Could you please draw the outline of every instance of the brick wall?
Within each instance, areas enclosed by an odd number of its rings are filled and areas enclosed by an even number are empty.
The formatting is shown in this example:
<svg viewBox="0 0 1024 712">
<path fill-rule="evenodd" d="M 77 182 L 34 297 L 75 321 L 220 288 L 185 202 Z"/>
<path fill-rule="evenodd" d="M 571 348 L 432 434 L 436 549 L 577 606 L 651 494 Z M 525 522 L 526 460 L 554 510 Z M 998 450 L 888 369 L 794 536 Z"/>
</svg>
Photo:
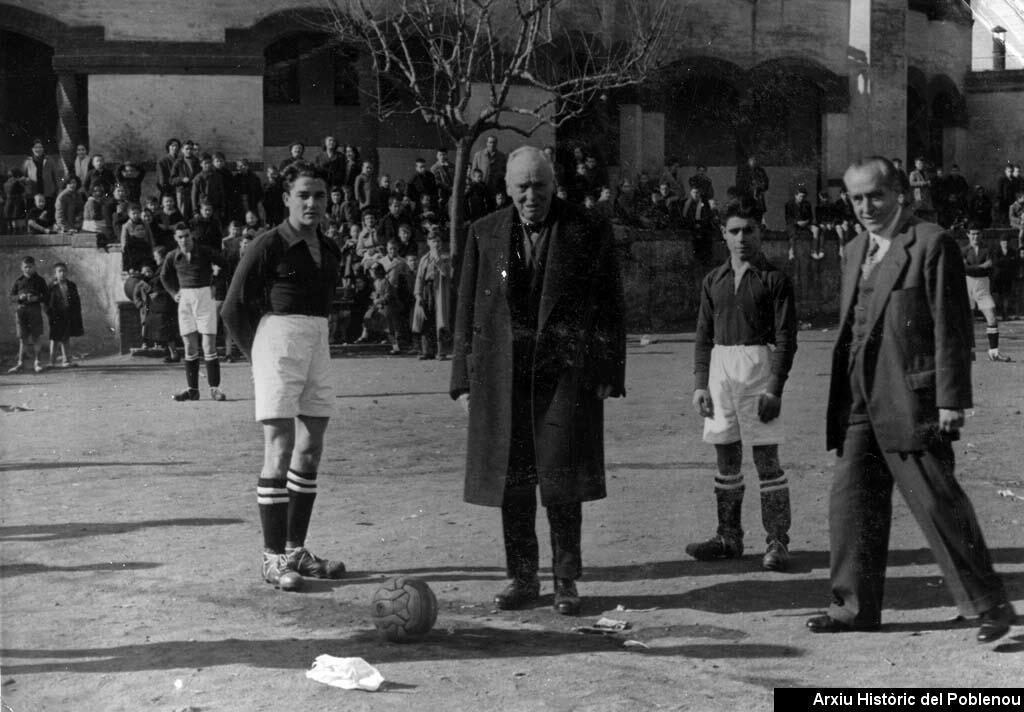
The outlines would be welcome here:
<svg viewBox="0 0 1024 712">
<path fill-rule="evenodd" d="M 1009 87 L 1001 91 L 969 91 L 967 95 L 968 114 L 970 122 L 966 137 L 968 150 L 960 160 L 962 172 L 972 184 L 980 184 L 992 191 L 1006 162 L 1024 163 L 1024 136 L 1020 117 L 1024 117 L 1024 71 L 1017 70 L 1016 90 Z"/>
</svg>

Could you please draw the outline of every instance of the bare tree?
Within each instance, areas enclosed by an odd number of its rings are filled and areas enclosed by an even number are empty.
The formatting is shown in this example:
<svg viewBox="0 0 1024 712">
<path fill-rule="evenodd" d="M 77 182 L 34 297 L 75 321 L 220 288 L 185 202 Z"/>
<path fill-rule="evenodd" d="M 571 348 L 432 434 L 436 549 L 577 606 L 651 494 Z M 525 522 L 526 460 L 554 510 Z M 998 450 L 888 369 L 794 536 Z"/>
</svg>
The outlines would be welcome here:
<svg viewBox="0 0 1024 712">
<path fill-rule="evenodd" d="M 371 89 L 373 108 L 381 120 L 399 113 L 412 113 L 438 128 L 455 146 L 453 198 L 449 203 L 452 253 L 460 254 L 464 220 L 464 190 L 472 145 L 486 131 L 507 129 L 528 137 L 544 125 L 556 127 L 578 116 L 610 91 L 642 83 L 657 67 L 665 38 L 672 32 L 674 0 L 326 0 L 326 29 L 340 43 L 359 46 L 370 59 L 378 81 Z M 517 87 L 532 88 L 532 92 L 515 91 Z"/>
</svg>

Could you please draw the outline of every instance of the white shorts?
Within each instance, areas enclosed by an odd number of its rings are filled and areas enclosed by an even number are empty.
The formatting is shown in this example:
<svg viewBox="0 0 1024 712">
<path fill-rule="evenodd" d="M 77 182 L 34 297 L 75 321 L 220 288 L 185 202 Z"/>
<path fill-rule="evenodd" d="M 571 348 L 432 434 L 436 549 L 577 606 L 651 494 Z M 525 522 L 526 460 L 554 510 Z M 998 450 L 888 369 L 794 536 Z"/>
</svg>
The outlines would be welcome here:
<svg viewBox="0 0 1024 712">
<path fill-rule="evenodd" d="M 976 306 L 982 310 L 995 308 L 995 304 L 990 291 L 990 277 L 976 277 L 966 276 L 966 283 L 971 309 L 973 310 Z"/>
<path fill-rule="evenodd" d="M 771 374 L 771 351 L 768 346 L 756 345 L 716 346 L 712 349 L 709 373 L 709 389 L 714 411 L 714 418 L 704 418 L 703 441 L 714 444 L 727 444 L 742 441 L 748 445 L 762 445 L 777 444 L 784 441 L 784 429 L 781 415 L 768 423 L 761 422 L 757 412 L 758 396 L 766 392 Z"/>
<path fill-rule="evenodd" d="M 179 331 L 182 336 L 195 332 L 214 335 L 217 333 L 217 305 L 213 298 L 212 290 L 209 286 L 198 288 L 181 288 L 179 292 L 178 313 Z"/>
<path fill-rule="evenodd" d="M 262 317 L 257 329 L 252 350 L 252 367 L 255 390 L 255 419 L 259 421 L 281 418 L 293 418 L 299 415 L 314 417 L 330 417 L 334 411 L 334 393 L 330 381 L 330 355 L 327 318 L 302 315 L 281 315 L 267 314 Z"/>
</svg>

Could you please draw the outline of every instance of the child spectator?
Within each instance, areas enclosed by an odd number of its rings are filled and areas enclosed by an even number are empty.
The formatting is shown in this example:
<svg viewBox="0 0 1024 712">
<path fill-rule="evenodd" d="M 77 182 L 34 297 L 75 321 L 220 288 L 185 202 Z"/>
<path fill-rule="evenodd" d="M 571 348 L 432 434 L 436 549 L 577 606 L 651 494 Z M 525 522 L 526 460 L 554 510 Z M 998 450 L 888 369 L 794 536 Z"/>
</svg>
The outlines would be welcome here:
<svg viewBox="0 0 1024 712">
<path fill-rule="evenodd" d="M 438 193 L 437 179 L 431 171 L 427 169 L 426 160 L 420 156 L 415 159 L 415 171 L 413 175 L 407 183 L 406 194 L 411 202 L 415 205 L 419 205 L 423 196 L 430 196 L 437 199 Z"/>
<path fill-rule="evenodd" d="M 84 336 L 84 331 L 80 297 L 76 284 L 67 278 L 67 264 L 58 261 L 54 266 L 54 279 L 49 288 L 46 310 L 49 323 L 50 349 L 50 366 L 55 368 L 57 348 L 58 344 L 62 354 L 62 368 L 77 367 L 78 363 L 74 362 L 70 346 L 70 338 Z"/>
<path fill-rule="evenodd" d="M 145 324 L 147 313 L 146 305 L 140 294 L 139 289 L 142 284 L 151 280 L 154 273 L 154 269 L 151 258 L 147 258 L 138 271 L 130 270 L 123 286 L 123 290 L 126 296 L 134 305 L 139 313 L 142 330 L 141 339 L 142 343 L 139 349 L 131 349 L 131 355 L 142 354 L 148 354 L 153 345 L 148 336 Z"/>
<path fill-rule="evenodd" d="M 376 209 L 380 202 L 378 185 L 374 177 L 374 172 L 373 163 L 364 160 L 361 171 L 354 181 L 354 196 L 361 212 L 369 209 Z"/>
<path fill-rule="evenodd" d="M 341 273 L 344 286 L 350 286 L 351 280 L 356 274 L 360 265 L 360 259 L 357 255 L 356 251 L 359 243 L 361 228 L 357 223 L 348 224 L 347 231 L 347 235 L 341 245 Z"/>
<path fill-rule="evenodd" d="M 105 200 L 103 204 L 103 213 L 105 225 L 105 236 L 109 244 L 119 239 L 123 224 L 128 221 L 128 204 L 125 198 L 125 192 L 122 186 L 115 186 L 111 197 Z M 106 248 L 106 243 L 102 246 Z"/>
<path fill-rule="evenodd" d="M 116 182 L 125 188 L 126 198 L 130 203 L 141 203 L 141 192 L 142 182 L 146 174 L 145 169 L 131 161 L 125 161 L 115 172 Z"/>
<path fill-rule="evenodd" d="M 465 197 L 466 222 L 472 222 L 492 212 L 494 208 L 493 198 L 484 181 L 484 175 L 481 169 L 473 169 L 470 175 L 470 182 L 466 188 Z"/>
<path fill-rule="evenodd" d="M 226 236 L 222 239 L 221 244 L 220 251 L 226 260 L 237 257 L 244 234 L 244 227 L 242 223 L 236 220 L 232 220 L 228 225 L 228 231 Z"/>
<path fill-rule="evenodd" d="M 192 230 L 192 237 L 196 244 L 204 247 L 215 253 L 219 254 L 221 249 L 223 233 L 220 221 L 215 215 L 214 206 L 208 202 L 201 202 L 199 206 L 199 214 L 194 217 L 191 224 Z"/>
<path fill-rule="evenodd" d="M 436 209 L 436 200 L 434 196 L 427 194 L 423 194 L 420 198 L 417 208 L 418 213 L 417 217 L 421 224 L 423 223 L 436 224 L 440 225 L 446 222 L 443 215 Z"/>
<path fill-rule="evenodd" d="M 400 343 L 408 343 L 410 310 L 412 303 L 415 278 L 415 273 L 410 271 L 404 257 L 399 252 L 399 239 L 392 239 L 387 242 L 385 254 L 381 257 L 378 263 L 384 267 L 386 276 L 393 288 L 397 301 L 394 315 L 398 326 L 397 330 Z"/>
<path fill-rule="evenodd" d="M 381 240 L 385 245 L 392 240 L 397 239 L 399 225 L 409 222 L 411 218 L 403 211 L 401 199 L 396 196 L 391 196 L 388 201 L 388 209 L 376 226 Z"/>
<path fill-rule="evenodd" d="M 973 194 L 968 202 L 967 215 L 968 222 L 977 225 L 980 230 L 988 229 L 992 224 L 992 201 L 981 185 L 976 185 Z"/>
<path fill-rule="evenodd" d="M 38 192 L 33 198 L 34 202 L 32 207 L 28 209 L 27 220 L 28 231 L 32 234 L 50 234 L 56 232 L 55 227 L 55 222 L 46 204 L 46 196 Z"/>
<path fill-rule="evenodd" d="M 813 209 L 807 198 L 807 189 L 802 185 L 797 188 L 794 198 L 785 204 L 785 214 L 786 228 L 789 239 L 789 253 L 788 257 L 791 261 L 796 259 L 796 249 L 798 238 L 810 238 L 812 246 L 811 255 L 812 259 L 818 259 L 815 247 L 817 240 L 815 232 Z"/>
<path fill-rule="evenodd" d="M 341 210 L 341 218 L 340 223 L 347 228 L 348 225 L 357 224 L 361 223 L 361 215 L 358 203 L 355 199 L 352 187 L 344 184 L 341 188 L 343 194 L 343 198 Z"/>
<path fill-rule="evenodd" d="M 82 227 L 84 205 L 80 190 L 81 185 L 77 175 L 70 175 L 65 182 L 65 186 L 57 198 L 55 206 L 55 221 L 56 229 L 60 232 L 75 232 Z"/>
<path fill-rule="evenodd" d="M 441 211 L 445 210 L 452 192 L 454 179 L 454 168 L 449 161 L 446 149 L 441 149 L 436 152 L 436 162 L 431 166 L 430 171 L 434 175 L 438 190 L 438 204 Z"/>
<path fill-rule="evenodd" d="M 344 202 L 342 188 L 339 186 L 332 186 L 330 189 L 329 199 L 324 218 L 325 223 L 333 222 L 337 224 L 344 222 Z"/>
<path fill-rule="evenodd" d="M 637 200 L 636 191 L 631 181 L 628 178 L 623 180 L 614 202 L 614 213 L 616 221 L 626 225 L 633 226 L 637 224 Z"/>
<path fill-rule="evenodd" d="M 372 307 L 368 310 L 364 319 L 364 331 L 356 343 L 367 343 L 370 339 L 370 334 L 376 332 L 385 332 L 391 344 L 391 355 L 397 355 L 401 353 L 399 342 L 399 326 L 397 317 L 398 305 L 398 298 L 393 287 L 387 278 L 384 266 L 378 263 L 373 265 L 370 271 L 373 279 Z"/>
<path fill-rule="evenodd" d="M 154 241 L 152 233 L 149 227 L 142 219 L 141 209 L 138 203 L 128 203 L 128 220 L 123 224 L 120 234 L 120 242 L 122 253 L 122 271 L 126 273 L 130 271 L 139 271 L 144 261 L 148 260 L 154 247 Z"/>
<path fill-rule="evenodd" d="M 213 215 L 219 219 L 224 213 L 226 197 L 226 189 L 223 178 L 223 173 L 215 168 L 213 157 L 204 153 L 200 160 L 201 171 L 194 179 L 192 183 L 192 206 L 201 206 L 205 203 L 210 205 L 213 209 Z"/>
<path fill-rule="evenodd" d="M 370 265 L 376 262 L 377 258 L 383 254 L 382 244 L 376 226 L 376 217 L 373 212 L 364 212 L 363 217 L 363 227 L 359 234 L 355 250 L 357 257 L 362 261 L 364 272 L 368 269 Z"/>
<path fill-rule="evenodd" d="M 267 183 L 264 189 L 260 205 L 262 210 L 262 223 L 269 228 L 275 227 L 283 221 L 285 208 L 283 197 L 285 190 L 283 180 L 277 167 L 271 165 L 266 168 Z"/>
<path fill-rule="evenodd" d="M 102 247 L 109 242 L 109 237 L 106 232 L 106 226 L 103 212 L 105 200 L 104 196 L 105 190 L 102 184 L 93 184 L 90 196 L 87 200 L 83 209 L 82 232 L 97 233 L 97 244 Z"/>
<path fill-rule="evenodd" d="M 72 173 L 78 178 L 80 189 L 84 189 L 85 182 L 91 163 L 88 151 L 88 147 L 82 143 L 76 145 L 76 154 L 73 160 Z"/>
<path fill-rule="evenodd" d="M 34 369 L 36 373 L 42 372 L 43 368 L 39 360 L 40 344 L 43 334 L 43 307 L 48 297 L 49 289 L 45 281 L 36 271 L 36 264 L 33 257 L 27 256 L 21 261 L 21 273 L 10 290 L 10 300 L 17 305 L 16 314 L 17 336 L 19 342 L 18 361 L 7 373 L 16 373 L 22 370 L 25 359 L 31 351 L 34 359 Z"/>
<path fill-rule="evenodd" d="M 25 197 L 26 189 L 25 181 L 20 170 L 16 168 L 9 168 L 7 178 L 3 186 L 4 196 L 3 214 L 5 225 L 5 229 L 8 234 L 16 234 L 25 230 L 25 222 L 27 214 L 27 206 Z"/>
<path fill-rule="evenodd" d="M 416 310 L 422 310 L 421 341 L 421 350 L 419 358 L 423 360 L 434 358 L 445 360 L 443 349 L 446 334 L 450 326 L 450 303 L 452 270 L 450 258 L 440 252 L 441 241 L 439 231 L 435 228 L 428 233 L 427 240 L 428 252 L 420 261 L 417 269 L 414 290 Z"/>
<path fill-rule="evenodd" d="M 345 343 L 357 343 L 364 329 L 364 317 L 372 304 L 372 285 L 365 275 L 360 273 L 353 276 L 352 302 L 349 311 L 350 316 L 347 321 L 344 339 Z"/>
<path fill-rule="evenodd" d="M 161 206 L 159 211 L 154 214 L 153 227 L 153 237 L 155 245 L 162 245 L 168 250 L 173 249 L 174 243 L 173 233 L 175 225 L 184 222 L 184 218 L 178 208 L 174 197 L 166 194 L 161 199 Z"/>
<path fill-rule="evenodd" d="M 145 309 L 143 324 L 143 337 L 145 341 L 155 344 L 163 344 L 167 351 L 164 363 L 176 363 L 181 361 L 181 355 L 176 351 L 175 344 L 177 336 L 177 306 L 174 299 L 164 286 L 160 276 L 168 251 L 163 245 L 154 248 L 153 253 L 155 268 L 151 265 L 147 265 L 144 270 L 148 269 L 150 275 L 136 287 L 134 302 L 138 305 L 144 305 Z"/>
<path fill-rule="evenodd" d="M 419 247 L 415 238 L 412 226 L 406 223 L 402 223 L 399 227 L 396 240 L 398 247 L 398 254 L 404 258 L 410 255 L 414 256 L 418 256 L 419 252 Z M 426 229 L 430 230 L 429 223 L 427 223 L 428 227 Z"/>
<path fill-rule="evenodd" d="M 281 161 L 278 167 L 281 172 L 284 172 L 286 168 L 296 162 L 300 162 L 304 160 L 303 155 L 304 155 L 305 147 L 301 141 L 293 141 L 289 147 L 289 156 Z"/>
</svg>

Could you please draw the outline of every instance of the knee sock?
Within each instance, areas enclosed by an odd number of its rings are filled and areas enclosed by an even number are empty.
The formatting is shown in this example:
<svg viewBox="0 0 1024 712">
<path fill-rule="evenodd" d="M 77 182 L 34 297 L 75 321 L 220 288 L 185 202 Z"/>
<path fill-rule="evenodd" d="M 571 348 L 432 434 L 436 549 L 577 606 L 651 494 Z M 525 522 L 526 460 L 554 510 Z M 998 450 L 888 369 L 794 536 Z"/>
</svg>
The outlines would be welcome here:
<svg viewBox="0 0 1024 712">
<path fill-rule="evenodd" d="M 780 471 L 774 479 L 761 479 L 760 486 L 762 520 L 767 536 L 767 541 L 777 540 L 787 547 L 789 542 L 788 531 L 791 525 L 791 519 L 790 496 L 787 479 L 784 473 Z"/>
<path fill-rule="evenodd" d="M 198 390 L 199 372 L 199 357 L 190 358 L 185 360 L 185 369 L 187 386 L 191 390 Z"/>
<path fill-rule="evenodd" d="M 999 330 L 998 325 L 992 325 L 986 327 L 986 334 L 990 350 L 991 349 L 999 349 Z"/>
<path fill-rule="evenodd" d="M 212 358 L 208 356 L 204 358 L 205 367 L 207 380 L 210 387 L 215 388 L 219 387 L 220 383 L 220 362 L 215 354 Z"/>
<path fill-rule="evenodd" d="M 717 533 L 725 539 L 741 544 L 743 540 L 743 531 L 741 521 L 742 503 L 745 491 L 742 474 L 726 475 L 720 473 L 715 476 L 715 493 L 717 505 L 718 523 Z"/>
<path fill-rule="evenodd" d="M 289 494 L 287 487 L 287 480 L 283 478 L 268 477 L 261 475 L 258 481 L 257 490 L 257 500 L 264 540 L 265 550 L 276 553 L 284 553 L 288 526 Z"/>
<path fill-rule="evenodd" d="M 287 491 L 288 495 L 287 516 L 287 548 L 297 548 L 304 545 L 317 491 L 317 472 L 307 473 L 302 473 L 289 469 L 287 477 Z"/>
</svg>

